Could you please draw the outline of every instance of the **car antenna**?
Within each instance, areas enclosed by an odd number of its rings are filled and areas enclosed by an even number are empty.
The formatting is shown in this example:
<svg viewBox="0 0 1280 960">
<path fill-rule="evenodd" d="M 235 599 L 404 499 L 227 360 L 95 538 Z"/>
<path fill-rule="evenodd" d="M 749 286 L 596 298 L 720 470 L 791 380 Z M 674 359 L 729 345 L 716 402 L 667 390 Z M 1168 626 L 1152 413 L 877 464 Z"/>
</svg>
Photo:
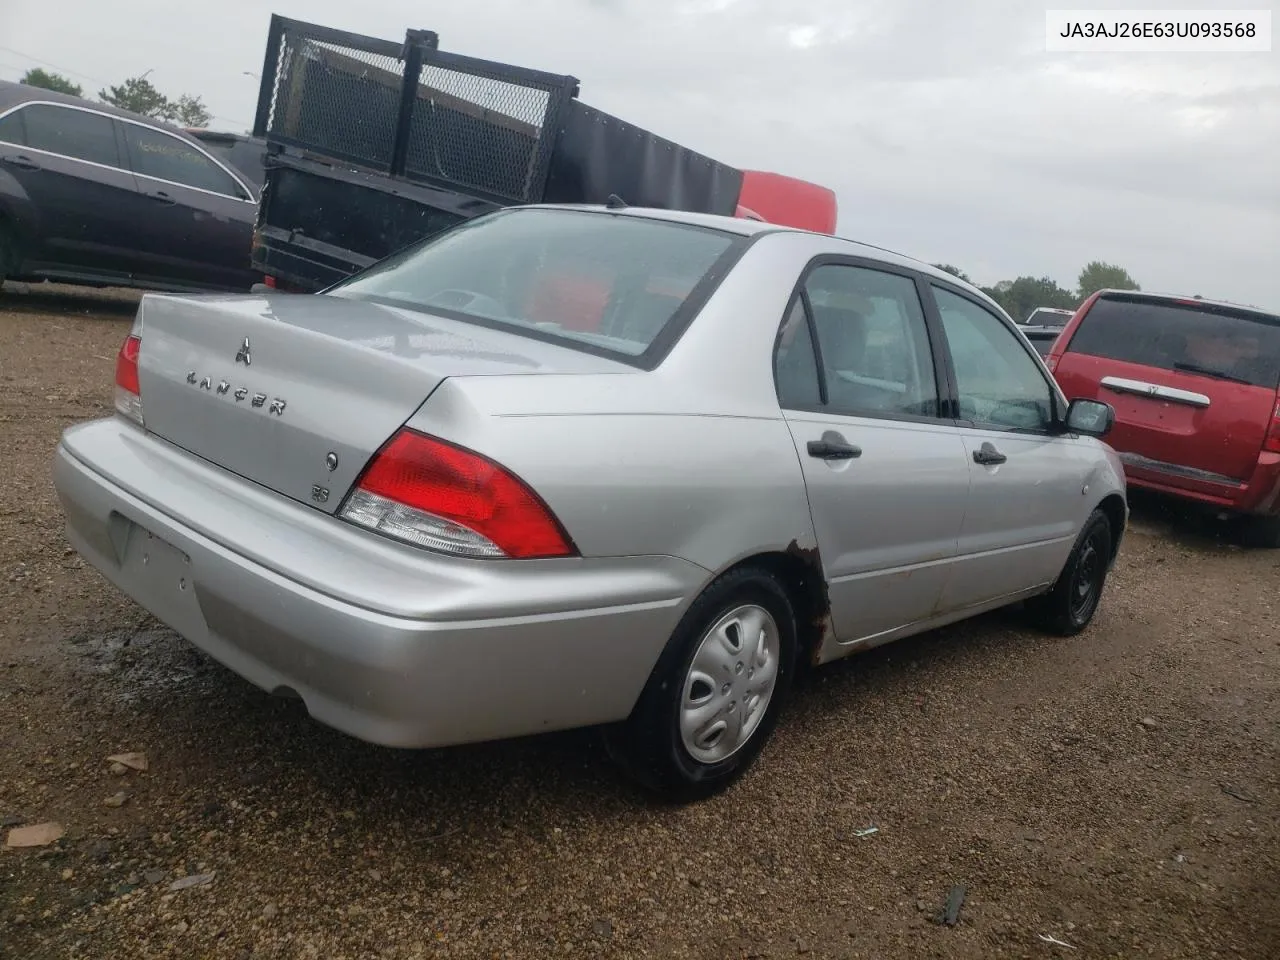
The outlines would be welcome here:
<svg viewBox="0 0 1280 960">
<path fill-rule="evenodd" d="M 627 206 L 626 202 L 616 194 L 610 194 L 607 200 L 606 206 L 610 209 L 625 209 Z"/>
</svg>

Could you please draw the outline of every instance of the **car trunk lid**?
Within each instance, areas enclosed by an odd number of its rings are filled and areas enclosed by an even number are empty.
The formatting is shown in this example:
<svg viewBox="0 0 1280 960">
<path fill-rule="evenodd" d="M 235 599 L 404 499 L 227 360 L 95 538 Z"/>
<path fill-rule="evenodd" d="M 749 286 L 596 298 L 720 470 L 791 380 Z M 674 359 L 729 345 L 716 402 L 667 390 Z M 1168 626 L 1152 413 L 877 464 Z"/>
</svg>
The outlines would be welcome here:
<svg viewBox="0 0 1280 960">
<path fill-rule="evenodd" d="M 413 414 L 445 377 L 555 373 L 620 373 L 632 370 L 622 364 L 542 341 L 434 315 L 345 298 L 278 294 L 262 296 L 146 296 L 141 307 L 139 377 L 146 430 L 194 454 L 283 495 L 333 513 L 371 456 Z"/>
<path fill-rule="evenodd" d="M 1280 377 L 1280 319 L 1260 312 L 1205 303 L 1109 293 L 1099 298 L 1081 320 L 1054 373 L 1068 395 L 1096 397 L 1113 405 L 1117 421 L 1107 441 L 1131 464 L 1196 479 L 1232 483 L 1247 479 L 1255 468 L 1275 408 Z"/>
</svg>

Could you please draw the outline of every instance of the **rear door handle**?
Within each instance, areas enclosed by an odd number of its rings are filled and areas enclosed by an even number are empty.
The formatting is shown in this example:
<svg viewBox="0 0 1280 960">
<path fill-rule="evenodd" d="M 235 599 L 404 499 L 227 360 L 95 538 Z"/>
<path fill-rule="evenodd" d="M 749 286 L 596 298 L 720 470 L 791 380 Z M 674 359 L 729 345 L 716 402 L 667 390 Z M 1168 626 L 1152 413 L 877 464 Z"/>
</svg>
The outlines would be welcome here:
<svg viewBox="0 0 1280 960">
<path fill-rule="evenodd" d="M 829 461 L 839 461 L 859 458 L 862 454 L 861 448 L 856 445 L 848 443 L 837 431 L 826 431 L 821 439 L 808 441 L 806 447 L 808 454 L 812 457 Z"/>
<path fill-rule="evenodd" d="M 33 171 L 40 170 L 40 166 L 33 162 L 25 156 L 19 155 L 7 155 L 0 158 L 0 162 L 25 170 Z"/>
<path fill-rule="evenodd" d="M 979 449 L 973 452 L 973 459 L 977 464 L 984 465 L 998 465 L 1007 462 L 1007 456 L 998 451 L 990 442 L 984 442 Z"/>
<path fill-rule="evenodd" d="M 146 194 L 150 199 L 168 205 L 176 204 L 176 200 L 168 194 L 162 191 L 159 191 Z"/>
</svg>

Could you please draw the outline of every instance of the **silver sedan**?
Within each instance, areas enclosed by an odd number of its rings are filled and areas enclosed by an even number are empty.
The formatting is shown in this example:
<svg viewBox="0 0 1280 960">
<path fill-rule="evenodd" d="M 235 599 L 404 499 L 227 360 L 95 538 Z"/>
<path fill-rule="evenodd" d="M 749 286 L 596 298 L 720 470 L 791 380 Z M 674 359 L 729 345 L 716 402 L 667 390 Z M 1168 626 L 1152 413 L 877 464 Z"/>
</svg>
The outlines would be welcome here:
<svg viewBox="0 0 1280 960">
<path fill-rule="evenodd" d="M 650 210 L 542 206 L 514 208 L 476 219 L 404 251 L 320 295 L 145 296 L 117 359 L 115 416 L 67 429 L 53 467 L 72 545 L 115 585 L 195 645 L 266 691 L 300 697 L 314 718 L 366 741 L 405 747 L 439 746 L 600 725 L 613 754 L 639 782 L 673 799 L 690 800 L 721 790 L 749 767 L 773 729 L 795 671 L 1022 600 L 1043 626 L 1062 635 L 1083 630 L 1094 616 L 1127 519 L 1123 469 L 1102 438 L 1114 419 L 1105 403 L 1067 399 L 1007 315 L 972 286 L 915 260 L 841 239 L 742 220 Z"/>
</svg>

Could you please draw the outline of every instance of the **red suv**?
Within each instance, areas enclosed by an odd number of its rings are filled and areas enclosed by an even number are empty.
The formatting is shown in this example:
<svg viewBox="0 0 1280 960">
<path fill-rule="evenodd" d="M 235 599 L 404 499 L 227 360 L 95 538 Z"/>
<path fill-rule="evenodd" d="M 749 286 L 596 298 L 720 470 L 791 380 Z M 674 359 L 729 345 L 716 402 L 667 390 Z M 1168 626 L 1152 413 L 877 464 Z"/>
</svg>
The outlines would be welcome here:
<svg viewBox="0 0 1280 960">
<path fill-rule="evenodd" d="M 1121 455 L 1129 485 L 1195 500 L 1244 519 L 1241 527 L 1249 541 L 1280 548 L 1280 316 L 1254 308 L 1205 300 L 1106 289 L 1090 296 L 1070 320 L 1045 359 L 1067 396 L 1095 398 L 1112 404 L 1117 418 L 1107 441 Z"/>
</svg>

